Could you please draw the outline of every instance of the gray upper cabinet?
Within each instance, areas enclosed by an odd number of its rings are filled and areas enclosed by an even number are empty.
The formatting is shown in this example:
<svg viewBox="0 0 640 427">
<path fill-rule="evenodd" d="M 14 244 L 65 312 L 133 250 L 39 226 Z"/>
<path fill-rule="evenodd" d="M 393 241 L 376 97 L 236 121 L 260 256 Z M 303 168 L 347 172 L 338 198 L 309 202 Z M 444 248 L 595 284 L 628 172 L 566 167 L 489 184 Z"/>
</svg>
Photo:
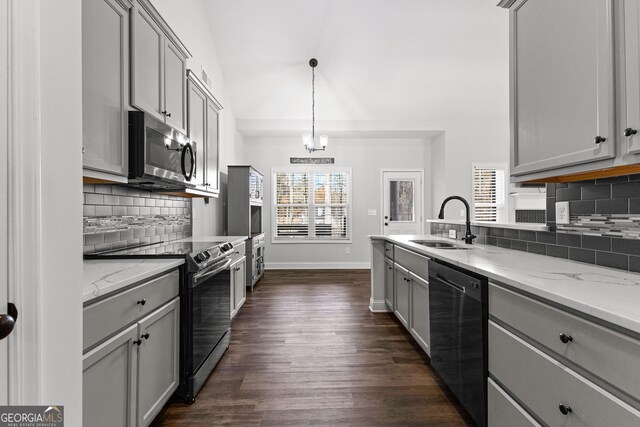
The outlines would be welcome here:
<svg viewBox="0 0 640 427">
<path fill-rule="evenodd" d="M 625 89 L 624 93 L 625 101 L 625 115 L 621 124 L 621 129 L 623 129 L 623 136 L 627 141 L 626 149 L 629 154 L 636 154 L 640 153 L 640 114 L 640 3 L 636 0 L 631 1 L 625 1 L 623 5 L 624 9 L 624 69 Z"/>
<path fill-rule="evenodd" d="M 209 99 L 207 105 L 207 137 L 206 156 L 207 160 L 206 165 L 206 173 L 207 191 L 211 192 L 218 193 L 220 188 L 219 181 L 219 113 L 222 107 L 215 99 Z"/>
<path fill-rule="evenodd" d="M 219 160 L 218 156 L 219 136 L 219 113 L 222 107 L 211 92 L 191 70 L 187 70 L 188 116 L 188 135 L 191 141 L 195 144 L 197 152 L 196 165 L 196 184 L 203 186 L 203 190 L 216 197 L 219 193 Z"/>
<path fill-rule="evenodd" d="M 186 57 L 183 56 L 175 45 L 170 40 L 165 39 L 164 59 L 165 65 L 165 98 L 166 122 L 173 127 L 186 132 Z"/>
<path fill-rule="evenodd" d="M 207 98 L 203 92 L 194 81 L 190 72 L 187 85 L 188 89 L 188 135 L 191 142 L 196 147 L 196 164 L 195 181 L 196 185 L 204 186 L 205 182 L 205 150 L 207 102 Z"/>
<path fill-rule="evenodd" d="M 83 77 L 82 86 L 83 108 L 83 167 L 90 169 L 122 176 L 126 176 L 128 172 L 128 154 L 127 117 L 129 84 L 129 11 L 131 4 L 126 0 L 84 0 L 82 10 L 82 67 Z"/>
<path fill-rule="evenodd" d="M 136 107 L 143 110 L 170 125 L 180 131 L 186 133 L 187 122 L 186 105 L 187 92 L 186 87 L 186 60 L 191 56 L 186 48 L 148 0 L 137 0 L 134 6 L 135 10 L 132 29 L 132 39 L 133 53 L 131 59 L 131 74 L 132 78 L 131 103 Z"/>
<path fill-rule="evenodd" d="M 511 49 L 511 175 L 518 176 L 549 170 L 549 176 L 558 175 L 552 171 L 565 167 L 614 158 L 616 154 L 614 48 L 612 0 L 519 0 L 514 2 L 506 1 L 500 4 L 510 5 Z"/>
</svg>

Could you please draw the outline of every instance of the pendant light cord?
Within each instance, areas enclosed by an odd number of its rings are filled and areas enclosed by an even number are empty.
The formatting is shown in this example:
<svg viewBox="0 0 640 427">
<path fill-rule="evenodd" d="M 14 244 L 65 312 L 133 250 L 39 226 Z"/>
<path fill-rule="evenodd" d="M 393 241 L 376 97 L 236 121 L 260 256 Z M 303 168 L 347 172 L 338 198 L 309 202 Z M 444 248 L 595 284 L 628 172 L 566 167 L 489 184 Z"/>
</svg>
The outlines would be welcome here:
<svg viewBox="0 0 640 427">
<path fill-rule="evenodd" d="M 315 67 L 312 67 L 312 141 L 316 140 L 315 139 Z"/>
</svg>

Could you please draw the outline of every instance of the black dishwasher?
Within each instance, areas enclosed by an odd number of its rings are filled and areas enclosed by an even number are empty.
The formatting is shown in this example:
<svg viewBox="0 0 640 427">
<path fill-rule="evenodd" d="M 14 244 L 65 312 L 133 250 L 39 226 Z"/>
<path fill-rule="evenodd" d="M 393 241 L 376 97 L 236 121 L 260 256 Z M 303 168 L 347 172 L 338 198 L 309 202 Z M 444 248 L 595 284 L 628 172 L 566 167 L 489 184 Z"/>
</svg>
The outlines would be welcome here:
<svg viewBox="0 0 640 427">
<path fill-rule="evenodd" d="M 487 293 L 488 285 L 486 278 L 442 262 L 429 261 L 429 296 L 431 364 L 434 369 L 474 420 L 478 426 L 486 426 L 488 360 L 487 353 L 488 297 Z"/>
</svg>

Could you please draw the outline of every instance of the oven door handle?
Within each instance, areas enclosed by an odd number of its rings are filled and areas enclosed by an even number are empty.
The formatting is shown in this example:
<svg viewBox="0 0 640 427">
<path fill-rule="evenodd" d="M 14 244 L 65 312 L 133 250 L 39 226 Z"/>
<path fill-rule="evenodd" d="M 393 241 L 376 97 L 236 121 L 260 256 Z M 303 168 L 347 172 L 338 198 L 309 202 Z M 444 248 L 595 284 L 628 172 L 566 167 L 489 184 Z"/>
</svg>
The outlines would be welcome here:
<svg viewBox="0 0 640 427">
<path fill-rule="evenodd" d="M 196 287 L 202 282 L 228 268 L 231 263 L 231 258 L 229 258 L 223 265 L 217 268 L 212 271 L 208 271 L 196 274 L 193 277 L 193 283 L 192 287 Z"/>
</svg>

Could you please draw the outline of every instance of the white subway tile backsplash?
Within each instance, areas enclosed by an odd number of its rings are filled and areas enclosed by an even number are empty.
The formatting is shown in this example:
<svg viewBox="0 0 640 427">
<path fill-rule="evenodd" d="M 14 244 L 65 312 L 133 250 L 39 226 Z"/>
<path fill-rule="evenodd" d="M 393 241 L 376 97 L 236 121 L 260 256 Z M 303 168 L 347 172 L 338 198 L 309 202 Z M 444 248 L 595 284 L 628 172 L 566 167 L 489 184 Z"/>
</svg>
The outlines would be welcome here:
<svg viewBox="0 0 640 427">
<path fill-rule="evenodd" d="M 115 216 L 122 216 L 127 215 L 127 208 L 124 206 L 113 206 L 112 208 L 114 217 Z"/>
<path fill-rule="evenodd" d="M 113 211 L 112 206 L 102 206 L 99 205 L 95 206 L 95 215 L 98 217 L 107 216 L 111 216 L 113 215 Z"/>
<path fill-rule="evenodd" d="M 84 185 L 83 221 L 84 225 L 83 246 L 84 253 L 98 252 L 141 244 L 155 243 L 162 241 L 191 236 L 191 200 L 159 194 L 128 187 L 113 185 Z"/>
<path fill-rule="evenodd" d="M 94 205 L 99 205 L 103 204 L 104 200 L 104 196 L 102 194 L 86 193 L 85 194 L 85 204 Z"/>
</svg>

